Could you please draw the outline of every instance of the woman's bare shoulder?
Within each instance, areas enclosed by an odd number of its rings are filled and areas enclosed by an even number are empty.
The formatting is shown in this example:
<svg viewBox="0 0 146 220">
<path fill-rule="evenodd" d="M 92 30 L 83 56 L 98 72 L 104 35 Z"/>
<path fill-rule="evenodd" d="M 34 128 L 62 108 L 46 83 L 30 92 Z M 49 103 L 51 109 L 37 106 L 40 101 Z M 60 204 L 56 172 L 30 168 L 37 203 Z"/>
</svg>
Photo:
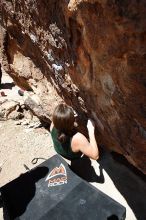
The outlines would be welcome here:
<svg viewBox="0 0 146 220">
<path fill-rule="evenodd" d="M 85 137 L 82 133 L 78 132 L 73 136 L 72 140 L 76 141 L 84 139 Z"/>
<path fill-rule="evenodd" d="M 72 148 L 72 149 L 76 150 L 80 150 L 81 147 L 87 144 L 88 144 L 88 140 L 87 139 L 82 133 L 78 132 L 73 136 L 71 144 Z"/>
</svg>

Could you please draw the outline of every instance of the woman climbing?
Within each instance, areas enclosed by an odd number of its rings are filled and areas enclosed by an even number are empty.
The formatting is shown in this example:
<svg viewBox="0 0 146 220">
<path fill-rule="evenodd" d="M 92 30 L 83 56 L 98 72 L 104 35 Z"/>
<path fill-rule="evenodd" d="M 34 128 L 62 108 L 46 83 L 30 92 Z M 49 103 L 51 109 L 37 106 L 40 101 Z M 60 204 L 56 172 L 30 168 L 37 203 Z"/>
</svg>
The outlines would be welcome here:
<svg viewBox="0 0 146 220">
<path fill-rule="evenodd" d="M 77 131 L 74 125 L 75 121 L 75 118 L 73 109 L 69 106 L 65 104 L 59 104 L 55 109 L 53 115 L 53 121 L 51 125 L 50 130 L 55 150 L 59 154 L 65 158 L 71 160 L 75 159 L 80 158 L 83 154 L 92 159 L 96 160 L 99 158 L 99 154 L 98 147 L 96 141 L 94 132 L 95 128 L 91 120 L 88 120 L 87 126 L 89 137 L 89 142 L 87 139 L 84 135 Z"/>
</svg>

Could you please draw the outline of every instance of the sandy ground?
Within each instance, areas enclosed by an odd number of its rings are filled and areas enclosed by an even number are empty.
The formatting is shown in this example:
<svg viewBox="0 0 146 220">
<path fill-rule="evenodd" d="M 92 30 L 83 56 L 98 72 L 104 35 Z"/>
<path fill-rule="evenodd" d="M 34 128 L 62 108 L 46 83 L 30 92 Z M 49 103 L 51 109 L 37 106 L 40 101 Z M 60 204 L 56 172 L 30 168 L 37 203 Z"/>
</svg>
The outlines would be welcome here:
<svg viewBox="0 0 146 220">
<path fill-rule="evenodd" d="M 39 160 L 37 164 L 33 165 L 31 162 L 34 157 L 48 158 L 55 154 L 55 152 L 51 142 L 50 134 L 47 130 L 43 128 L 29 129 L 22 125 L 16 125 L 14 121 L 10 120 L 6 121 L 0 121 L 0 166 L 3 168 L 0 172 L 0 186 L 4 186 L 3 185 L 19 176 L 22 173 L 27 172 L 27 167 L 30 169 L 39 164 L 43 162 L 43 160 Z M 94 174 L 96 178 L 92 177 L 87 178 L 88 182 L 89 182 L 102 191 L 126 207 L 126 220 L 136 220 L 134 219 L 142 220 L 146 219 L 145 205 L 146 197 L 146 186 L 145 182 L 142 177 L 133 171 L 130 166 L 122 162 L 117 161 L 112 158 L 111 155 L 106 152 L 103 152 L 99 162 L 91 160 L 91 165 L 89 169 L 90 174 L 90 169 L 94 167 Z M 16 87 L 11 90 L 6 88 L 5 92 L 12 99 L 18 98 L 17 89 Z M 11 80 L 6 74 L 3 78 L 3 82 L 10 82 Z M 0 212 L 0 220 L 3 220 L 3 211 L 1 207 Z M 82 167 L 85 171 L 85 166 L 80 163 L 77 168 L 78 170 Z"/>
<path fill-rule="evenodd" d="M 14 121 L 8 120 L 10 121 L 4 122 L 0 122 L 0 147 L 1 145 L 0 152 L 0 162 L 2 166 L 2 169 L 0 173 L 0 186 L 4 185 L 4 184 L 18 176 L 22 173 L 26 172 L 26 166 L 31 169 L 35 166 L 31 163 L 31 162 L 34 157 L 38 157 L 47 159 L 52 156 L 55 152 L 53 147 L 52 147 L 50 139 L 50 135 L 47 130 L 46 130 L 42 128 L 33 129 L 33 130 L 22 127 L 24 126 L 19 125 L 15 125 Z M 44 161 L 40 159 L 37 164 L 42 162 Z"/>
</svg>

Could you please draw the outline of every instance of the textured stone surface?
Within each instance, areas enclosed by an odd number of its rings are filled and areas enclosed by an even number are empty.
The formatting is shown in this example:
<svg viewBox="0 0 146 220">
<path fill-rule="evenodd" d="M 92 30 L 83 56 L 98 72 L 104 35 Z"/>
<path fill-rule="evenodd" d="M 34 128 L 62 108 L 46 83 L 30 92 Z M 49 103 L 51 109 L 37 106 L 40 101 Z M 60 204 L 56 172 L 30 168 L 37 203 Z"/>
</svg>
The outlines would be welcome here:
<svg viewBox="0 0 146 220">
<path fill-rule="evenodd" d="M 6 1 L 2 0 L 0 4 L 2 9 L 2 25 L 5 29 L 1 29 L 2 49 L 3 68 L 11 75 L 18 85 L 25 89 L 32 90 L 41 99 L 41 108 L 47 111 L 49 106 L 54 107 L 59 100 L 63 99 L 74 107 L 82 121 L 81 126 L 85 125 L 87 117 L 91 116 L 95 120 L 97 128 L 98 140 L 110 149 L 118 152 L 124 154 L 129 161 L 146 174 L 146 65 L 146 0 L 128 0 L 119 1 L 115 0 L 80 0 L 76 1 L 56 0 L 30 0 Z M 49 95 L 50 90 L 54 91 L 55 102 L 51 103 L 54 99 Z"/>
</svg>

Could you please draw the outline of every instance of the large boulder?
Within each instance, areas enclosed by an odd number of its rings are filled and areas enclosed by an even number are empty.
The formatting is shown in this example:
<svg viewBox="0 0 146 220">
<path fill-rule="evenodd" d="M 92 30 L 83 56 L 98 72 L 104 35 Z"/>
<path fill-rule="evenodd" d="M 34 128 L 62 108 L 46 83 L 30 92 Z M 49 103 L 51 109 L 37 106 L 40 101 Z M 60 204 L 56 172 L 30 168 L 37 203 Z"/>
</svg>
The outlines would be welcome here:
<svg viewBox="0 0 146 220">
<path fill-rule="evenodd" d="M 2 27 L 3 39 L 2 50 L 3 68 L 12 76 L 16 83 L 24 89 L 33 91 L 41 99 L 41 107 L 45 112 L 49 110 L 50 106 L 53 108 L 59 101 L 63 99 L 69 104 L 73 106 L 78 113 L 81 119 L 81 124 L 84 128 L 87 117 L 92 117 L 96 123 L 99 142 L 102 143 L 111 150 L 121 153 L 133 164 L 146 174 L 146 65 L 146 1 L 128 0 L 119 1 L 115 0 L 52 0 L 35 1 L 27 0 L 12 1 L 1 0 L 2 12 Z M 55 103 L 52 94 L 52 90 L 56 100 Z"/>
</svg>

